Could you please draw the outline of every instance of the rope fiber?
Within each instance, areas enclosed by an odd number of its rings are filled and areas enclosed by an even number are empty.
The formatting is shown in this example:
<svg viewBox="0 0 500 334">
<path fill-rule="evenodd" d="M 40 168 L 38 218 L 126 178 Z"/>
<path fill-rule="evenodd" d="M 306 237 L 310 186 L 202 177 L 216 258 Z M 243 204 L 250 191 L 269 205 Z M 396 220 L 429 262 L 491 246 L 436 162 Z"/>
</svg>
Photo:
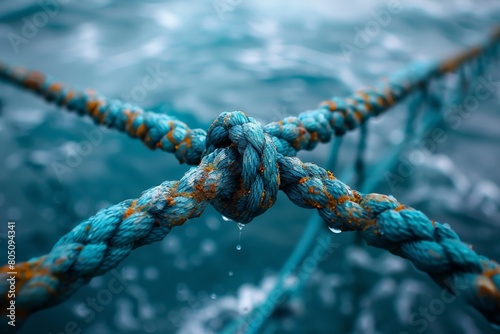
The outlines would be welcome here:
<svg viewBox="0 0 500 334">
<path fill-rule="evenodd" d="M 500 267 L 496 262 L 478 254 L 447 225 L 431 220 L 423 213 L 398 202 L 394 197 L 375 193 L 362 193 L 352 189 L 326 170 L 314 164 L 303 162 L 294 156 L 301 150 L 311 150 L 320 142 L 328 142 L 333 134 L 340 136 L 363 125 L 368 119 L 384 112 L 411 92 L 426 87 L 429 81 L 472 61 L 483 66 L 498 56 L 500 34 L 498 30 L 488 43 L 444 62 L 419 63 L 393 75 L 372 88 L 359 91 L 346 99 L 334 98 L 322 103 L 319 108 L 263 126 L 241 111 L 225 112 L 219 115 L 206 132 L 200 129 L 189 129 L 187 125 L 168 116 L 152 113 L 116 100 L 110 100 L 91 92 L 79 93 L 47 78 L 40 73 L 0 65 L 0 77 L 7 81 L 32 90 L 57 104 L 90 116 L 98 123 L 124 131 L 140 139 L 150 148 L 158 148 L 175 154 L 179 161 L 193 165 L 179 181 L 167 181 L 145 191 L 137 199 L 129 199 L 104 209 L 79 224 L 59 240 L 49 253 L 16 265 L 16 309 L 18 318 L 26 318 L 34 312 L 62 302 L 93 277 L 101 275 L 116 267 L 135 248 L 161 240 L 176 226 L 182 225 L 186 220 L 200 216 L 208 204 L 226 217 L 245 224 L 263 213 L 273 205 L 280 190 L 297 206 L 316 210 L 329 227 L 344 231 L 357 231 L 369 245 L 387 250 L 410 261 L 452 294 L 458 286 L 466 300 L 491 323 L 500 325 Z M 8 306 L 8 265 L 0 268 L 1 313 L 5 314 Z"/>
</svg>

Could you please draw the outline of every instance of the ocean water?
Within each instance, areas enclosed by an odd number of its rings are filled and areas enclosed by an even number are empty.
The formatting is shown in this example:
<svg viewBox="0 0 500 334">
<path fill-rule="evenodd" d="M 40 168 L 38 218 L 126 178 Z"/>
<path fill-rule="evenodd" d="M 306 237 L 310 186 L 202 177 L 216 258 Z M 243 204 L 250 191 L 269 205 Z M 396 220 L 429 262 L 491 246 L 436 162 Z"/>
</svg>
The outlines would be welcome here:
<svg viewBox="0 0 500 334">
<path fill-rule="evenodd" d="M 485 40 L 494 25 L 500 23 L 500 4 L 493 0 L 429 1 L 264 1 L 226 0 L 204 1 L 84 1 L 59 0 L 50 18 L 27 36 L 23 32 L 43 6 L 37 1 L 0 1 L 0 58 L 9 64 L 38 69 L 75 87 L 92 88 L 106 96 L 124 99 L 151 110 L 172 114 L 192 127 L 206 128 L 222 111 L 241 110 L 265 124 L 312 108 L 330 96 L 343 96 L 417 60 L 441 59 Z M 94 279 L 63 304 L 33 314 L 19 333 L 215 333 L 262 302 L 277 279 L 277 274 L 299 240 L 313 212 L 295 206 L 281 193 L 276 205 L 244 228 L 241 234 L 235 222 L 226 221 L 210 207 L 203 215 L 172 231 L 164 240 L 135 250 L 114 272 Z M 47 253 L 60 237 L 81 221 L 108 205 L 139 196 L 141 191 L 167 180 L 179 180 L 189 167 L 164 152 L 149 150 L 141 143 L 113 130 L 99 129 L 102 138 L 64 174 L 54 169 L 54 162 L 66 163 L 74 157 L 70 152 L 87 140 L 85 133 L 97 129 L 89 119 L 63 111 L 26 92 L 0 82 L 0 193 L 1 249 L 5 246 L 6 221 L 16 221 L 18 262 Z M 459 299 L 436 309 L 442 291 L 426 276 L 408 262 L 389 253 L 356 243 L 354 233 L 331 234 L 339 246 L 311 275 L 304 288 L 276 311 L 260 330 L 264 333 L 489 333 L 495 330 L 476 312 Z M 446 127 L 446 140 L 430 153 L 420 156 L 411 175 L 395 187 L 387 183 L 383 174 L 373 191 L 390 194 L 441 222 L 446 222 L 479 253 L 500 260 L 500 182 L 499 125 L 500 89 L 497 84 L 495 93 L 454 129 Z M 369 173 L 386 151 L 401 141 L 404 105 L 372 121 L 366 156 Z M 359 32 L 383 10 L 398 4 L 399 12 L 386 17 L 382 28 L 351 55 L 342 50 L 343 43 L 355 44 Z M 346 135 L 334 174 L 350 176 L 359 132 Z M 322 143 L 313 152 L 300 152 L 299 158 L 325 166 L 331 147 Z M 114 276 L 119 275 L 124 288 L 94 308 L 89 300 L 100 297 Z M 157 75 L 157 86 L 152 89 L 138 89 L 153 70 Z M 495 82 L 500 82 L 499 63 L 484 74 Z M 21 43 L 12 42 L 12 33 L 25 37 Z M 423 307 L 432 310 L 427 318 L 418 314 Z"/>
</svg>

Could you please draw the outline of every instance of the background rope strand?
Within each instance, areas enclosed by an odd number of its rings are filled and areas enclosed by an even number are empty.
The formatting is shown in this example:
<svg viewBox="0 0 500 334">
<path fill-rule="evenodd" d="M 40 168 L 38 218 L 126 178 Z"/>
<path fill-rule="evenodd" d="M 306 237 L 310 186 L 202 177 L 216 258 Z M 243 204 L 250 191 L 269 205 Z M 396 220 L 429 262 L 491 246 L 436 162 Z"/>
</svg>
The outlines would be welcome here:
<svg viewBox="0 0 500 334">
<path fill-rule="evenodd" d="M 335 97 L 320 104 L 320 108 L 304 112 L 295 117 L 288 117 L 278 122 L 268 123 L 263 130 L 270 135 L 280 153 L 289 156 L 294 156 L 301 150 L 313 150 L 319 142 L 328 142 L 333 134 L 339 136 L 357 128 L 368 119 L 384 112 L 406 96 L 435 78 L 457 69 L 466 62 L 476 61 L 481 66 L 495 58 L 499 51 L 500 27 L 492 35 L 490 39 L 485 45 L 472 48 L 456 56 L 441 62 L 434 61 L 415 63 L 381 81 L 371 88 L 360 90 L 346 98 Z M 39 71 L 29 71 L 20 67 L 10 67 L 0 62 L 0 78 L 33 91 L 47 100 L 75 111 L 81 115 L 89 115 L 96 123 L 128 133 L 131 137 L 138 138 L 152 149 L 157 148 L 174 154 L 180 162 L 195 165 L 199 164 L 205 148 L 206 132 L 201 129 L 190 129 L 185 123 L 163 114 L 155 113 L 116 99 L 109 99 L 90 90 L 82 92 L 76 91 L 65 85 L 49 78 Z"/>
</svg>

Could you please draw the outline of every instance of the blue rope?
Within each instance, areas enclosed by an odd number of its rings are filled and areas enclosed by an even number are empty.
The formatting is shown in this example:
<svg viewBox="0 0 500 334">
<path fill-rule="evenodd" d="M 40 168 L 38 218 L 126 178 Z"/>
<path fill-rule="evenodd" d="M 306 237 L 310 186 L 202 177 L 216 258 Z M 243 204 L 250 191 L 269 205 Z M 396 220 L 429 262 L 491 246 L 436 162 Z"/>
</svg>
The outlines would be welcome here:
<svg viewBox="0 0 500 334">
<path fill-rule="evenodd" d="M 312 255 L 312 244 L 318 237 L 322 220 L 318 215 L 313 215 L 309 221 L 305 232 L 290 257 L 280 271 L 276 284 L 269 293 L 265 301 L 254 309 L 247 315 L 234 321 L 224 329 L 223 333 L 228 334 L 241 332 L 243 327 L 245 333 L 249 334 L 257 332 L 278 306 L 277 301 L 282 301 L 284 297 L 292 293 L 297 294 L 301 291 L 309 275 L 298 276 L 298 283 L 293 286 L 286 286 L 285 281 L 292 273 L 296 272 L 303 260 L 307 258 L 311 267 L 319 265 L 319 259 Z M 394 149 L 387 157 L 380 159 L 384 163 L 382 168 L 377 168 L 377 172 L 371 173 L 367 180 L 359 176 L 363 171 L 358 164 L 366 148 L 365 142 L 367 134 L 367 130 L 361 132 L 355 163 L 357 186 L 361 188 L 363 192 L 369 192 L 373 190 L 385 171 L 390 169 L 396 162 L 399 155 L 406 150 L 410 140 L 415 136 L 414 126 L 415 121 L 421 111 L 425 101 L 427 86 L 423 86 L 409 104 L 408 118 L 406 124 L 406 141 Z M 340 149 L 342 137 L 338 137 L 334 144 L 327 166 L 332 171 Z M 426 134 L 440 122 L 442 118 L 436 119 L 432 117 L 432 121 L 427 122 L 421 134 Z M 353 179 L 348 170 L 341 178 L 345 180 Z"/>
<path fill-rule="evenodd" d="M 318 259 L 311 254 L 315 251 L 310 248 L 320 231 L 318 226 L 321 222 L 320 218 L 315 215 L 307 222 L 308 226 L 292 255 L 282 268 L 275 286 L 269 293 L 267 299 L 248 314 L 225 328 L 224 333 L 232 333 L 241 332 L 241 325 L 248 324 L 244 332 L 248 334 L 257 332 L 278 305 L 275 301 L 283 301 L 283 297 L 292 294 L 297 295 L 303 287 L 308 277 L 307 275 L 299 275 L 297 284 L 290 286 L 283 285 L 285 280 L 292 272 L 296 272 L 304 258 L 308 258 L 308 266 L 313 267 L 318 265 Z M 427 99 L 427 85 L 423 85 L 421 89 L 409 104 L 409 116 L 406 124 L 405 141 L 394 149 L 386 158 L 380 160 L 387 162 L 380 165 L 371 166 L 374 170 L 365 182 L 359 175 L 363 171 L 357 170 L 357 185 L 364 193 L 373 190 L 385 171 L 392 169 L 401 153 L 417 142 L 439 124 L 443 120 L 442 116 L 431 115 L 424 120 L 422 130 L 415 134 L 415 122 L 421 113 Z M 456 92 L 455 100 L 450 101 L 449 105 L 460 104 L 460 99 L 467 95 L 467 81 L 464 73 L 467 67 L 459 68 L 461 91 Z M 356 162 L 360 160 L 360 156 L 364 149 L 363 137 L 365 133 L 360 140 Z M 476 73 L 476 77 L 480 75 L 485 68 L 480 68 Z M 339 145 L 333 150 L 338 155 Z M 298 251 L 310 249 L 308 253 Z M 348 179 L 347 174 L 340 179 Z M 339 144 L 341 137 L 334 143 Z M 328 164 L 329 169 L 335 169 Z"/>
<path fill-rule="evenodd" d="M 281 299 L 291 290 L 285 286 L 286 279 L 293 273 L 306 256 L 308 251 L 320 232 L 324 222 L 318 214 L 314 214 L 308 221 L 301 238 L 295 247 L 292 253 L 281 269 L 277 280 L 274 287 L 269 292 L 268 297 L 263 303 L 253 310 L 247 315 L 234 321 L 225 328 L 222 333 L 229 334 L 239 332 L 241 327 L 246 324 L 250 325 L 245 329 L 247 334 L 257 331 L 263 324 L 265 320 L 277 306 L 277 301 Z M 343 137 L 337 137 L 333 143 L 329 157 L 326 166 L 331 170 L 335 169 L 336 164 Z"/>
<path fill-rule="evenodd" d="M 379 194 L 363 194 L 351 189 L 321 167 L 279 154 L 270 138 L 254 120 L 241 112 L 226 113 L 220 115 L 210 128 L 207 153 L 198 167 L 190 169 L 180 181 L 168 181 L 146 191 L 136 200 L 128 200 L 103 210 L 78 225 L 58 242 L 49 254 L 18 265 L 18 287 L 16 303 L 19 309 L 27 313 L 61 302 L 92 277 L 102 274 L 117 266 L 134 248 L 163 239 L 173 227 L 200 215 L 209 203 L 225 216 L 234 219 L 251 219 L 266 210 L 275 199 L 275 188 L 264 185 L 277 184 L 293 203 L 303 208 L 316 209 L 329 226 L 344 231 L 359 231 L 367 243 L 375 247 L 382 248 L 413 262 L 416 267 L 425 272 L 445 288 L 448 281 L 457 286 L 467 286 L 466 295 L 468 301 L 493 323 L 500 323 L 500 303 L 498 298 L 500 283 L 500 266 L 493 261 L 477 254 L 447 226 L 430 220 L 421 212 L 400 204 L 393 197 Z M 6 295 L 8 286 L 3 279 L 0 283 L 0 291 Z M 246 207 L 259 208 L 253 212 Z M 3 276 L 8 268 L 2 267 Z M 248 184 L 259 186 L 247 188 Z"/>
<path fill-rule="evenodd" d="M 333 134 L 340 135 L 358 127 L 371 117 L 379 114 L 432 79 L 454 70 L 468 61 L 475 61 L 478 69 L 498 54 L 499 32 L 489 44 L 467 52 L 441 64 L 427 63 L 412 66 L 371 89 L 359 92 L 346 99 L 333 98 L 318 109 L 263 126 L 241 112 L 224 112 L 213 123 L 206 134 L 201 130 L 191 130 L 181 122 L 175 121 L 164 115 L 158 115 L 107 101 L 95 94 L 77 94 L 35 72 L 13 70 L 4 66 L 0 70 L 4 79 L 23 85 L 62 105 L 90 115 L 96 120 L 140 138 L 150 147 L 158 147 L 176 154 L 180 161 L 197 164 L 178 181 L 167 181 L 142 193 L 138 199 L 125 201 L 102 210 L 92 217 L 82 222 L 60 239 L 48 254 L 17 265 L 16 274 L 17 289 L 16 306 L 20 317 L 63 301 L 94 276 L 101 275 L 118 265 L 133 249 L 163 239 L 172 228 L 200 215 L 209 203 L 225 216 L 242 223 L 247 223 L 273 206 L 279 189 L 283 191 L 293 203 L 301 207 L 316 210 L 329 227 L 345 231 L 358 231 L 367 243 L 407 259 L 442 286 L 454 292 L 452 286 L 466 286 L 465 298 L 492 323 L 500 325 L 500 267 L 496 262 L 477 254 L 447 226 L 431 220 L 421 212 L 401 204 L 394 197 L 372 193 L 364 194 L 350 188 L 321 167 L 303 162 L 294 156 L 300 149 L 312 149 L 319 142 L 328 142 Z M 0 292 L 5 296 L 0 303 L 3 313 L 8 305 L 6 276 L 9 269 L 6 265 L 0 269 Z M 432 102 L 438 110 L 442 100 L 437 97 Z"/>
<path fill-rule="evenodd" d="M 481 47 L 474 48 L 444 62 L 424 62 L 416 63 L 396 73 L 372 87 L 358 91 L 347 98 L 333 98 L 322 103 L 319 109 L 304 112 L 295 117 L 288 117 L 281 121 L 268 123 L 263 130 L 270 135 L 279 152 L 288 156 L 294 156 L 301 150 L 313 150 L 319 142 L 329 142 L 333 133 L 338 136 L 355 129 L 370 118 L 384 112 L 411 92 L 417 90 L 424 84 L 439 76 L 457 69 L 466 61 L 477 61 L 478 65 L 497 57 L 500 34 L 497 30 L 488 43 Z M 138 138 L 152 149 L 160 149 L 174 154 L 180 162 L 196 166 L 200 161 L 205 148 L 206 132 L 201 129 L 190 129 L 186 124 L 166 115 L 145 111 L 139 107 L 117 100 L 110 100 L 90 90 L 78 92 L 59 82 L 54 81 L 37 71 L 28 71 L 20 67 L 11 68 L 0 62 L 0 78 L 16 85 L 30 89 L 50 101 L 74 111 L 81 115 L 90 115 L 96 123 L 128 133 L 131 137 Z"/>
</svg>

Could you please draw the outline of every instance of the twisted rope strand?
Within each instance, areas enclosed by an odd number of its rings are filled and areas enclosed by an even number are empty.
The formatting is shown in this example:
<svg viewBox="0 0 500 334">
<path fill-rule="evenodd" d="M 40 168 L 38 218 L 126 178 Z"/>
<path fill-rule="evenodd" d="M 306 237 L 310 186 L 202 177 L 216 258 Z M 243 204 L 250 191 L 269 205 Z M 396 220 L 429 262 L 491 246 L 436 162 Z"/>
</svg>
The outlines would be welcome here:
<svg viewBox="0 0 500 334">
<path fill-rule="evenodd" d="M 319 240 L 319 232 L 324 231 L 320 227 L 323 221 L 319 215 L 312 215 L 307 223 L 307 227 L 301 237 L 292 254 L 282 268 L 275 285 L 264 302 L 254 308 L 242 317 L 235 319 L 223 329 L 222 333 L 227 334 L 244 332 L 248 334 L 257 333 L 279 306 L 276 301 L 285 298 L 292 298 L 300 293 L 309 277 L 302 272 L 297 277 L 299 282 L 295 285 L 285 285 L 286 280 L 291 273 L 300 271 L 300 267 L 305 265 L 303 261 L 307 258 L 308 267 L 317 267 L 321 259 L 313 254 L 317 250 L 311 246 Z M 372 170 L 366 178 L 361 177 L 363 165 L 360 171 L 358 164 L 365 150 L 366 130 L 363 134 L 363 128 L 367 128 L 367 124 L 363 124 L 360 128 L 360 136 L 354 167 L 355 173 L 348 169 L 343 172 L 339 179 L 355 182 L 357 188 L 361 188 L 363 192 L 371 192 L 382 174 Z M 407 141 L 414 137 L 413 125 L 421 109 L 420 106 L 424 106 L 426 101 L 425 97 L 428 87 L 426 86 L 417 92 L 408 105 L 406 127 Z M 402 144 L 395 147 L 390 154 L 379 157 L 380 161 L 385 162 L 381 165 L 377 164 L 377 169 L 383 172 L 387 171 L 396 159 L 390 156 L 399 156 L 407 145 Z M 336 159 L 342 138 L 338 136 L 332 147 L 332 153 L 326 165 L 328 170 L 334 170 Z M 431 129 L 438 123 L 432 122 L 432 127 L 429 123 L 426 128 Z M 362 241 L 357 236 L 356 242 Z M 422 134 L 428 132 L 423 130 Z"/>
<path fill-rule="evenodd" d="M 456 286 L 467 286 L 465 293 L 468 301 L 492 323 L 500 324 L 500 266 L 495 262 L 477 254 L 447 226 L 430 220 L 421 212 L 401 204 L 394 197 L 378 194 L 360 194 L 334 177 L 332 173 L 312 163 L 304 163 L 296 157 L 287 157 L 278 152 L 270 137 L 256 121 L 241 112 L 222 113 L 209 129 L 207 153 L 199 165 L 190 169 L 181 180 L 165 182 L 146 191 L 137 200 L 127 200 L 103 210 L 78 225 L 58 242 L 49 254 L 18 265 L 16 303 L 21 315 L 26 316 L 35 311 L 62 302 L 94 276 L 100 275 L 115 267 L 135 248 L 163 239 L 174 226 L 182 225 L 187 219 L 198 217 L 209 202 L 222 214 L 245 223 L 267 210 L 274 202 L 277 188 L 283 191 L 293 203 L 303 208 L 316 209 L 329 226 L 344 231 L 360 231 L 364 239 L 372 246 L 385 249 L 409 260 L 419 269 L 427 273 L 443 287 L 450 281 Z M 0 269 L 0 292 L 5 296 L 0 305 L 3 313 L 8 305 L 6 276 L 9 269 L 6 265 Z"/>
<path fill-rule="evenodd" d="M 485 47 L 472 49 L 443 63 L 422 63 L 400 72 L 371 89 L 358 92 L 346 99 L 333 98 L 323 103 L 321 108 L 263 126 L 241 112 L 223 113 L 215 120 L 207 133 L 199 129 L 191 130 L 183 123 L 164 115 L 155 114 L 116 100 L 108 100 L 92 92 L 78 93 L 46 78 L 40 73 L 0 65 L 0 77 L 30 89 L 61 106 L 92 116 L 96 122 L 116 128 L 142 140 L 150 147 L 174 153 L 181 162 L 200 165 L 190 169 L 180 181 L 168 181 L 146 191 L 137 199 L 124 201 L 100 211 L 94 216 L 82 222 L 60 240 L 47 255 L 16 265 L 16 304 L 18 317 L 26 317 L 37 310 L 62 302 L 93 277 L 101 275 L 115 267 L 135 248 L 163 239 L 174 226 L 182 225 L 187 219 L 198 217 L 209 203 L 225 216 L 245 224 L 274 205 L 278 190 L 283 190 L 293 203 L 303 208 L 316 209 L 329 226 L 344 231 L 358 231 L 370 245 L 387 250 L 411 261 L 417 268 L 428 273 L 438 284 L 456 293 L 455 287 L 466 287 L 464 293 L 468 301 L 492 323 L 500 324 L 500 267 L 496 262 L 477 254 L 447 226 L 430 220 L 421 212 L 400 204 L 394 197 L 377 194 L 363 194 L 351 189 L 327 171 L 313 164 L 302 162 L 293 156 L 301 149 L 311 150 L 318 142 L 328 142 L 333 133 L 339 136 L 358 127 L 371 117 L 380 114 L 415 89 L 425 86 L 433 77 L 455 70 L 465 62 L 475 62 L 478 69 L 498 54 L 499 29 Z M 8 305 L 8 265 L 0 268 L 0 291 L 4 296 L 0 303 L 4 314 Z"/>
<path fill-rule="evenodd" d="M 427 273 L 444 288 L 462 287 L 469 303 L 477 309 L 492 323 L 500 324 L 500 266 L 495 262 L 475 253 L 470 246 L 462 242 L 456 233 L 447 226 L 431 220 L 419 211 L 401 204 L 394 197 L 378 194 L 361 194 L 351 189 L 328 172 L 313 164 L 302 163 L 296 158 L 279 159 L 280 171 L 288 171 L 282 176 L 283 190 L 294 204 L 306 208 L 316 208 L 323 219 L 333 228 L 344 231 L 359 231 L 369 245 L 387 250 L 410 261 L 419 269 Z"/>
<path fill-rule="evenodd" d="M 500 27 L 492 35 L 489 41 L 483 46 L 475 47 L 443 62 L 423 62 L 414 64 L 381 81 L 373 87 L 358 91 L 346 98 L 333 98 L 321 103 L 319 109 L 304 112 L 295 117 L 288 117 L 278 122 L 268 123 L 263 130 L 270 135 L 276 146 L 279 153 L 289 156 L 294 156 L 301 150 L 313 150 L 319 142 L 329 142 L 333 133 L 338 137 L 357 128 L 368 119 L 385 112 L 409 93 L 425 85 L 434 78 L 453 71 L 466 62 L 476 61 L 479 66 L 499 53 Z M 89 115 L 96 123 L 128 133 L 131 137 L 140 139 L 150 149 L 160 149 L 174 154 L 181 163 L 196 165 L 200 162 L 205 147 L 206 133 L 203 129 L 191 129 L 184 123 L 166 115 L 147 111 L 120 100 L 108 99 L 90 90 L 79 92 L 68 87 L 64 84 L 50 79 L 40 72 L 17 67 L 12 68 L 0 62 L 0 78 L 24 88 L 31 90 L 58 105 L 75 111 L 81 115 Z"/>
<path fill-rule="evenodd" d="M 132 200 L 127 200 L 99 211 L 96 215 L 83 221 L 58 241 L 49 254 L 16 265 L 16 306 L 20 316 L 26 316 L 37 310 L 60 303 L 95 276 L 101 275 L 115 267 L 135 248 L 163 239 L 174 226 L 182 225 L 187 219 L 197 217 L 202 213 L 208 202 L 216 197 L 226 198 L 234 191 L 235 179 L 224 175 L 230 173 L 231 166 L 238 158 L 233 147 L 225 150 L 216 150 L 204 158 L 198 167 L 190 169 L 180 181 L 167 181 L 143 192 L 139 198 Z M 0 269 L 0 291 L 4 297 L 0 304 L 4 314 L 8 303 L 7 294 L 8 287 L 5 280 L 9 270 L 7 265 Z"/>
</svg>

